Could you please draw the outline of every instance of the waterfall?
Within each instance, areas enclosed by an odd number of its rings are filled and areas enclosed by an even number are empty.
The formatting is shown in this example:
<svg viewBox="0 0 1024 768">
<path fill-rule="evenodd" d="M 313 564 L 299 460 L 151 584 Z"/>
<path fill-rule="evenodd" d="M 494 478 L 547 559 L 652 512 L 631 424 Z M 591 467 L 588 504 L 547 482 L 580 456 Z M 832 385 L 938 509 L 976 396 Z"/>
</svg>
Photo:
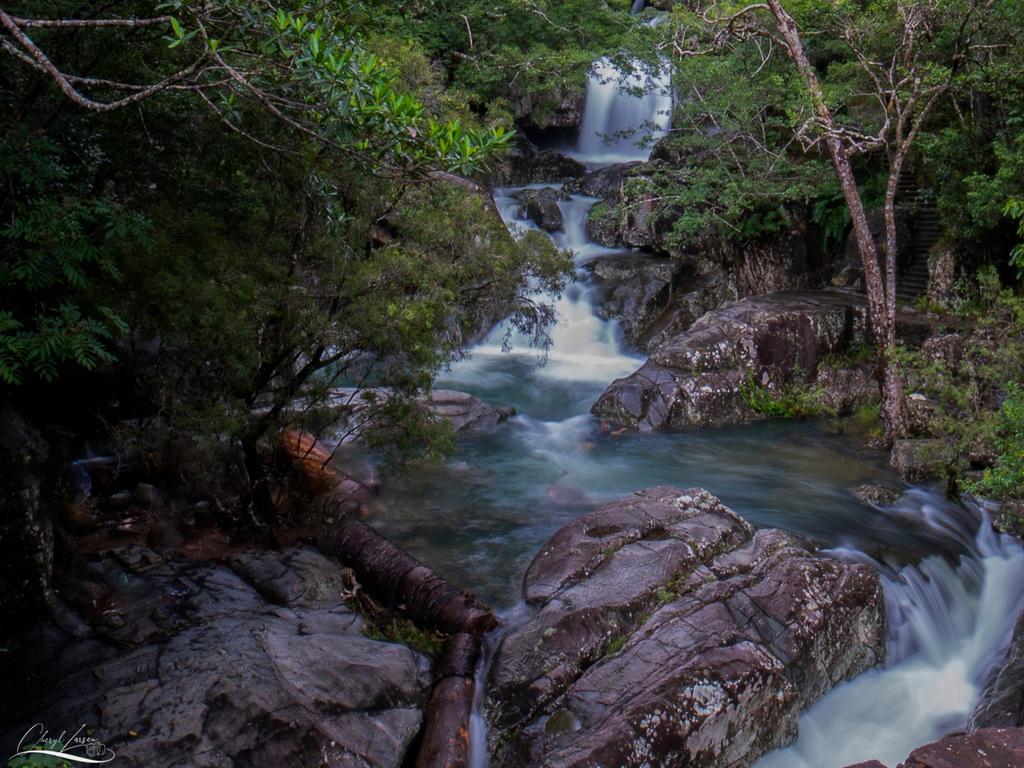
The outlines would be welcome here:
<svg viewBox="0 0 1024 768">
<path fill-rule="evenodd" d="M 883 578 L 888 628 L 887 666 L 867 673 L 834 689 L 799 719 L 799 738 L 792 747 L 771 753 L 757 764 L 756 768 L 836 768 L 872 759 L 894 766 L 900 763 L 913 749 L 964 727 L 983 686 L 1005 649 L 1024 595 L 1024 550 L 1017 541 L 994 533 L 983 509 L 971 507 L 980 516 L 975 534 L 961 520 L 962 508 L 923 489 L 911 489 L 895 507 L 892 514 L 916 519 L 936 534 L 944 537 L 954 552 L 967 541 L 967 552 L 954 561 L 936 554 Z M 861 553 L 840 551 L 835 554 L 860 561 L 870 560 Z M 888 570 L 876 563 L 883 575 Z"/>
<path fill-rule="evenodd" d="M 639 63 L 633 63 L 631 71 L 624 71 L 608 59 L 600 59 L 593 67 L 587 82 L 585 106 L 576 150 L 571 154 L 581 161 L 591 163 L 610 163 L 648 160 L 651 142 L 666 132 L 670 125 L 672 102 L 670 74 L 665 66 L 659 74 L 649 75 Z"/>
<path fill-rule="evenodd" d="M 457 364 L 446 381 L 455 386 L 471 385 L 485 375 L 495 362 L 509 359 L 534 360 L 533 375 L 548 380 L 607 382 L 630 373 L 642 364 L 641 358 L 623 351 L 617 322 L 601 319 L 594 313 L 591 289 L 580 281 L 570 285 L 559 297 L 545 296 L 540 299 L 553 304 L 558 319 L 550 331 L 551 344 L 544 359 L 528 339 L 505 323 L 500 324 L 477 346 L 472 349 L 470 358 Z M 573 194 L 570 199 L 559 203 L 563 218 L 563 229 L 551 236 L 558 246 L 572 251 L 578 266 L 596 255 L 618 252 L 589 241 L 586 234 L 587 215 L 596 198 Z M 537 227 L 519 218 L 519 203 L 512 195 L 521 188 L 498 188 L 493 195 L 500 215 L 514 233 Z M 539 184 L 531 187 L 557 186 Z"/>
</svg>

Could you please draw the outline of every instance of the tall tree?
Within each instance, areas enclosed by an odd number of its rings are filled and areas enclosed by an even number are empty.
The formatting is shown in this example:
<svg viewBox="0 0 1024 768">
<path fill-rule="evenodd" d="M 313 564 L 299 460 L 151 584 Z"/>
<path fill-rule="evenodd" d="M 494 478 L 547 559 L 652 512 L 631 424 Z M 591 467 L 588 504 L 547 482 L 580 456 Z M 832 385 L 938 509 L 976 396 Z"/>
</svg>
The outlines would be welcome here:
<svg viewBox="0 0 1024 768">
<path fill-rule="evenodd" d="M 951 91 L 958 73 L 966 66 L 973 41 L 992 0 L 922 1 L 889 0 L 868 5 L 843 2 L 797 3 L 769 0 L 751 4 L 697 3 L 676 29 L 670 46 L 681 56 L 710 55 L 747 41 L 763 41 L 765 59 L 780 49 L 796 67 L 810 114 L 797 133 L 807 153 L 821 146 L 830 160 L 850 214 L 853 233 L 862 264 L 872 329 L 879 357 L 883 425 L 888 441 L 907 436 L 908 428 L 903 381 L 893 356 L 896 346 L 897 230 L 895 208 L 899 183 L 915 141 L 941 99 Z M 885 238 L 881 258 L 869 225 L 862 191 L 853 165 L 856 157 L 884 156 L 887 166 L 884 200 Z M 838 71 L 843 86 L 827 88 L 822 74 L 832 68 Z M 827 52 L 816 63 L 809 54 L 808 39 Z M 838 56 L 828 43 L 844 46 L 844 55 Z M 793 14 L 806 18 L 809 27 L 803 30 Z"/>
</svg>

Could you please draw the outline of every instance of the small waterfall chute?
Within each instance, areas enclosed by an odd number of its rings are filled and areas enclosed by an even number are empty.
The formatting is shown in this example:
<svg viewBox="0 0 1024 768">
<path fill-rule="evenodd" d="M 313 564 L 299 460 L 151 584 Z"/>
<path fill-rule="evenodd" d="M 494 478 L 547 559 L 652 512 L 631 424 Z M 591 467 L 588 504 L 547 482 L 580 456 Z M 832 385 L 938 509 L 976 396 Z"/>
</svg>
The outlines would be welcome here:
<svg viewBox="0 0 1024 768">
<path fill-rule="evenodd" d="M 896 766 L 915 748 L 963 727 L 992 668 L 1009 642 L 1014 617 L 1021 612 L 1024 589 L 1024 550 L 1017 541 L 994 533 L 984 511 L 974 505 L 976 531 L 965 526 L 963 508 L 922 489 L 913 489 L 892 511 L 908 517 L 916 511 L 919 519 L 935 536 L 945 536 L 951 551 L 960 551 L 967 540 L 967 552 L 955 560 L 936 554 L 901 569 L 896 576 L 882 575 L 889 631 L 886 667 L 866 673 L 834 689 L 799 719 L 799 739 L 793 746 L 767 755 L 755 768 L 835 768 L 873 759 Z"/>
<path fill-rule="evenodd" d="M 583 162 L 602 163 L 644 161 L 649 158 L 653 140 L 665 134 L 670 126 L 672 101 L 670 72 L 666 66 L 656 73 L 649 72 L 638 62 L 633 62 L 628 72 L 606 57 L 595 63 L 588 79 L 585 105 L 577 147 L 572 155 Z"/>
</svg>

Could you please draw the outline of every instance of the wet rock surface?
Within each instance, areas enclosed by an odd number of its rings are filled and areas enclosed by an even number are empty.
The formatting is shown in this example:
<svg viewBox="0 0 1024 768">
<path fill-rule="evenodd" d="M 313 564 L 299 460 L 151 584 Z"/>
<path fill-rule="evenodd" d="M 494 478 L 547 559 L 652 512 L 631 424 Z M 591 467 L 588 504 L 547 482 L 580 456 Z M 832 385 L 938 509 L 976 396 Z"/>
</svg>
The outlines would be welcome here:
<svg viewBox="0 0 1024 768">
<path fill-rule="evenodd" d="M 558 203 L 569 199 L 568 195 L 552 186 L 540 189 L 524 189 L 516 193 L 515 197 L 520 203 L 520 211 L 523 218 L 531 220 L 545 231 L 552 232 L 561 229 L 563 225 L 563 218 Z"/>
<path fill-rule="evenodd" d="M 759 755 L 794 739 L 798 713 L 840 682 L 884 661 L 884 611 L 879 578 L 871 569 L 819 557 L 792 536 L 774 529 L 756 530 L 704 490 L 660 487 L 642 491 L 576 520 L 557 531 L 531 563 L 524 582 L 524 598 L 534 613 L 503 637 L 490 672 L 487 702 L 493 766 L 750 766 Z"/>
<path fill-rule="evenodd" d="M 622 193 L 622 185 L 634 169 L 642 168 L 642 164 L 637 162 L 627 162 L 608 165 L 587 173 L 586 175 L 570 181 L 564 187 L 565 191 L 606 199 L 618 199 Z"/>
<path fill-rule="evenodd" d="M 661 344 L 637 372 L 612 384 L 594 405 L 592 412 L 613 422 L 643 431 L 670 430 L 744 422 L 759 418 L 742 398 L 741 387 L 750 380 L 770 389 L 794 383 L 811 383 L 822 359 L 853 344 L 866 342 L 866 308 L 862 295 L 832 291 L 809 292 L 788 292 L 752 297 L 725 305 L 701 317 L 689 329 Z"/>
<path fill-rule="evenodd" d="M 588 262 L 585 266 L 592 274 L 597 287 L 595 304 L 598 313 L 602 318 L 618 320 L 626 338 L 635 345 L 639 345 L 649 327 L 669 306 L 673 298 L 673 289 L 682 272 L 679 264 L 670 259 L 654 257 L 632 252 L 599 257 Z"/>
<path fill-rule="evenodd" d="M 3 743 L 15 743 L 29 726 L 39 721 L 55 732 L 85 723 L 95 728 L 95 737 L 115 751 L 117 766 L 265 766 L 270 765 L 401 766 L 421 724 L 431 679 L 428 659 L 404 646 L 371 640 L 362 634 L 363 621 L 342 602 L 346 571 L 314 549 L 305 547 L 276 552 L 239 553 L 226 564 L 200 563 L 177 558 L 168 559 L 150 548 L 130 546 L 87 561 L 78 575 L 63 586 L 57 620 L 36 630 L 28 646 L 26 695 L 17 701 L 5 700 Z"/>
<path fill-rule="evenodd" d="M 899 500 L 903 495 L 903 490 L 889 486 L 877 484 L 864 484 L 853 489 L 852 492 L 857 498 L 866 503 L 879 506 L 884 506 L 892 504 Z"/>
<path fill-rule="evenodd" d="M 998 669 L 986 686 L 972 714 L 968 727 L 971 731 L 996 727 L 1017 727 L 1024 726 L 1024 615 L 1017 620 L 1011 642 Z"/>
<path fill-rule="evenodd" d="M 897 768 L 1018 768 L 1024 764 L 1024 728 L 988 728 L 971 733 L 951 736 L 914 750 L 905 762 L 901 763 Z M 887 768 L 876 760 L 852 765 L 846 768 Z"/>
</svg>

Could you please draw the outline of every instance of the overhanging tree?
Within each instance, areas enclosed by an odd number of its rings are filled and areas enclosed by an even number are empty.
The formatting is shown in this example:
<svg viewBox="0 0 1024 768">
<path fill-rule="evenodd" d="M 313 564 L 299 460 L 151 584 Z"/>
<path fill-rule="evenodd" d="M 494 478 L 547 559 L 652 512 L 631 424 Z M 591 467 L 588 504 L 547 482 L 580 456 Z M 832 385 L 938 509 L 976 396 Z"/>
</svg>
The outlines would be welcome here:
<svg viewBox="0 0 1024 768">
<path fill-rule="evenodd" d="M 507 143 L 508 134 L 498 126 L 478 127 L 460 115 L 433 111 L 405 88 L 395 63 L 377 54 L 363 34 L 371 11 L 361 3 L 283 3 L 279 6 L 246 0 L 207 3 L 168 2 L 153 16 L 133 15 L 138 3 L 113 3 L 97 17 L 73 3 L 21 2 L 0 7 L 0 60 L 6 81 L 0 95 L 15 106 L 0 123 L 7 136 L 19 122 L 49 132 L 71 158 L 81 135 L 103 170 L 106 186 L 79 189 L 82 197 L 112 195 L 128 211 L 134 206 L 152 225 L 152 252 L 132 254 L 119 265 L 127 289 L 116 307 L 133 328 L 121 340 L 144 341 L 158 356 L 147 386 L 158 419 L 172 428 L 229 440 L 242 452 L 255 504 L 265 516 L 270 506 L 258 443 L 287 417 L 295 400 L 311 405 L 339 380 L 388 385 L 397 402 L 392 413 L 416 417 L 408 401 L 430 383 L 433 371 L 458 354 L 464 337 L 497 311 L 507 311 L 531 331 L 541 333 L 552 315 L 533 297 L 559 283 L 569 263 L 541 238 L 513 242 L 482 195 L 461 176 L 475 171 Z M 0 289 L 11 317 L 0 317 L 0 357 L 17 353 L 27 345 L 3 346 L 9 336 L 35 324 L 40 310 L 60 299 L 67 286 L 53 283 L 45 293 L 8 285 Z M 5 194 L 0 200 L 0 226 L 15 222 L 25 200 Z M 4 263 L 17 260 L 23 242 L 3 244 Z M 36 191 L 44 203 L 56 190 L 45 186 Z M 85 281 L 81 294 L 103 293 Z M 81 358 L 88 367 L 104 359 Z M 427 435 L 411 431 L 416 443 Z"/>
</svg>

